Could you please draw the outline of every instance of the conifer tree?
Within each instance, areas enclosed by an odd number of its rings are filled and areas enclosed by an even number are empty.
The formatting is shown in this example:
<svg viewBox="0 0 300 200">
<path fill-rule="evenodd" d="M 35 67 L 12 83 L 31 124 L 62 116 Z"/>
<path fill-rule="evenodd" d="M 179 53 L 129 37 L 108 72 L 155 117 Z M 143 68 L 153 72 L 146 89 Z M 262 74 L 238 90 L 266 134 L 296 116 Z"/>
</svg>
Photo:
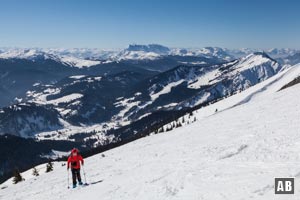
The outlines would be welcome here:
<svg viewBox="0 0 300 200">
<path fill-rule="evenodd" d="M 20 182 L 24 180 L 21 175 L 18 169 L 15 169 L 14 172 L 13 183 L 16 184 L 19 182 Z"/>
<path fill-rule="evenodd" d="M 178 122 L 177 125 L 177 127 L 181 127 L 182 126 L 181 122 Z"/>
<path fill-rule="evenodd" d="M 38 171 L 34 166 L 33 170 L 32 175 L 37 176 L 39 176 L 39 172 Z"/>
<path fill-rule="evenodd" d="M 49 171 L 53 171 L 53 163 L 50 161 L 49 161 L 46 166 L 46 173 L 51 172 Z"/>
</svg>

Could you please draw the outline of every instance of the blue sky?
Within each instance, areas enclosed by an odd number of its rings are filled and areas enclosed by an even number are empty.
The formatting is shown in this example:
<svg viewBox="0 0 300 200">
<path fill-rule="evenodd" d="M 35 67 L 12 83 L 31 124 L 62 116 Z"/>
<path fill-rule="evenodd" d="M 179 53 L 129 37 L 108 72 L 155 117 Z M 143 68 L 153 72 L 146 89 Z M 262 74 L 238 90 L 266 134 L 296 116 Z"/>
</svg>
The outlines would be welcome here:
<svg viewBox="0 0 300 200">
<path fill-rule="evenodd" d="M 258 48 L 288 47 L 293 48 L 300 48 L 300 1 L 292 0 L 181 0 L 72 0 L 0 0 L 0 46 L 4 47 L 84 47 L 107 48 L 122 48 L 133 43 L 142 44 L 157 43 L 172 47 L 193 47 L 216 46 L 231 48 L 239 48 L 243 47 Z"/>
</svg>

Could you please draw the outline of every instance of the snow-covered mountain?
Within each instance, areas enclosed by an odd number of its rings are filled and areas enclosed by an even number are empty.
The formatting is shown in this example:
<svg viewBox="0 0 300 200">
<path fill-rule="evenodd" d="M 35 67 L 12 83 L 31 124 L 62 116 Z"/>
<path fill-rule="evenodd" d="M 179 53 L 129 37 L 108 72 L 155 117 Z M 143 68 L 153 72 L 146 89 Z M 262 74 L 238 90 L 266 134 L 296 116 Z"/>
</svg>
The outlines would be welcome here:
<svg viewBox="0 0 300 200">
<path fill-rule="evenodd" d="M 299 50 L 286 48 L 278 49 L 280 48 L 266 49 L 252 49 L 248 48 L 238 49 L 231 49 L 216 47 L 192 48 L 171 48 L 157 44 L 143 45 L 133 44 L 124 49 L 112 49 L 82 48 L 69 48 L 71 49 L 62 48 L 0 48 L 0 59 L 18 58 L 21 59 L 36 59 L 37 57 L 54 58 L 58 60 L 62 59 L 63 61 L 73 60 L 71 61 L 75 64 L 71 66 L 86 67 L 99 64 L 103 62 L 108 62 L 126 60 L 154 60 L 166 56 L 187 56 L 206 57 L 210 58 L 212 57 L 228 61 L 248 55 L 255 52 L 265 52 L 273 58 L 282 58 L 293 55 L 299 52 Z"/>
<path fill-rule="evenodd" d="M 230 54 L 229 53 L 227 49 L 225 49 L 217 47 L 203 47 L 205 48 L 197 49 L 182 49 L 178 48 L 172 49 L 171 53 L 172 55 L 191 56 L 199 56 L 210 57 L 214 57 L 228 61 L 230 61 L 239 57 L 236 57 Z"/>
<path fill-rule="evenodd" d="M 291 56 L 299 52 L 299 50 L 287 48 L 272 48 L 274 49 L 270 49 L 266 50 L 266 53 L 272 57 L 276 59 L 279 58 L 281 58 Z"/>
<path fill-rule="evenodd" d="M 300 52 L 296 53 L 292 55 L 290 55 L 286 57 L 279 59 L 279 63 L 280 62 L 284 64 L 290 65 L 294 65 L 298 63 L 300 63 Z"/>
<path fill-rule="evenodd" d="M 107 199 L 186 199 L 190 200 L 197 199 L 274 199 L 274 177 L 295 177 L 296 185 L 299 185 L 299 132 L 300 126 L 299 122 L 300 108 L 298 101 L 300 97 L 300 84 L 294 83 L 300 76 L 300 64 L 284 70 L 246 90 L 193 112 L 193 116 L 198 120 L 194 123 L 187 124 L 174 130 L 144 138 L 118 148 L 105 152 L 105 156 L 99 154 L 86 159 L 85 165 L 86 181 L 91 185 L 70 190 L 66 189 L 68 185 L 66 167 L 59 162 L 55 162 L 53 172 L 45 173 L 45 164 L 36 167 L 40 172 L 40 176 L 36 177 L 32 175 L 32 170 L 22 173 L 26 181 L 13 185 L 11 179 L 1 185 L 0 196 L 4 199 L 55 199 Z M 288 199 L 298 199 L 300 191 L 299 187 L 295 187 L 295 194 Z M 238 61 L 240 68 L 234 67 L 233 70 L 241 69 L 246 60 L 242 59 Z M 187 114 L 184 120 L 188 121 Z M 48 185 L 42 188 L 41 185 Z M 277 196 L 283 198 L 287 196 Z"/>
<path fill-rule="evenodd" d="M 68 65 L 74 67 L 82 68 L 83 67 L 88 67 L 102 63 L 99 61 L 90 60 L 78 57 L 70 56 L 67 54 L 59 53 L 54 51 L 41 49 L 9 49 L 9 50 L 1 52 L 0 53 L 0 59 L 25 59 L 34 61 L 37 60 L 41 59 L 48 60 L 46 59 L 53 60 L 63 63 L 63 64 Z"/>
<path fill-rule="evenodd" d="M 130 51 L 136 51 L 151 52 L 156 53 L 161 55 L 165 55 L 169 54 L 170 50 L 169 48 L 158 44 L 141 45 L 133 44 L 134 45 L 129 45 L 129 47 L 125 50 Z"/>
<path fill-rule="evenodd" d="M 160 59 L 164 57 L 181 56 L 182 57 L 199 57 L 219 59 L 222 60 L 229 61 L 234 59 L 234 57 L 228 54 L 225 49 L 220 48 L 216 47 L 207 47 L 199 49 L 195 49 L 173 48 L 169 48 L 161 45 L 155 44 L 151 44 L 149 45 L 131 45 L 126 49 L 122 51 L 121 51 L 117 54 L 115 54 L 110 57 L 111 59 L 120 61 L 123 60 L 155 60 Z"/>
<path fill-rule="evenodd" d="M 11 105 L 16 102 L 15 99 L 20 99 L 25 97 L 27 91 L 32 89 L 33 85 L 38 83 L 43 84 L 49 84 L 57 82 L 66 77 L 74 75 L 95 75 L 100 76 L 104 74 L 110 74 L 119 73 L 125 71 L 132 71 L 150 75 L 158 72 L 146 70 L 148 63 L 138 64 L 120 62 L 116 62 L 93 60 L 78 58 L 67 55 L 57 55 L 46 53 L 43 51 L 31 49 L 32 50 L 24 50 L 26 49 L 19 50 L 13 49 L 15 50 L 7 50 L 0 54 L 0 94 L 3 98 L 0 98 L 0 107 Z M 167 67 L 176 67 L 176 62 L 171 63 Z"/>
<path fill-rule="evenodd" d="M 173 68 L 181 64 L 192 65 L 210 65 L 225 62 L 221 57 L 197 55 L 190 54 L 184 55 L 174 55 L 169 48 L 159 45 L 130 45 L 127 49 L 123 50 L 80 49 L 76 48 L 70 49 L 17 48 L 0 48 L 0 94 L 2 97 L 0 100 L 0 107 L 11 105 L 17 99 L 24 98 L 26 91 L 32 89 L 32 85 L 38 83 L 47 84 L 56 82 L 69 75 L 95 75 L 100 76 L 104 74 L 109 74 L 118 73 L 124 71 L 135 71 L 149 74 L 153 74 L 165 71 Z M 30 79 L 25 77 L 31 77 Z"/>
<path fill-rule="evenodd" d="M 271 77 L 280 71 L 281 65 L 264 53 L 254 53 L 246 57 L 224 64 L 207 67 L 187 66 L 180 66 L 161 74 L 155 76 L 147 81 L 148 94 L 153 102 L 147 105 L 148 107 L 153 109 L 153 105 L 159 104 L 159 107 L 168 109 L 172 108 L 181 109 L 188 107 L 193 107 L 228 96 L 245 89 Z"/>
<path fill-rule="evenodd" d="M 281 70 L 282 66 L 272 59 L 267 55 L 263 53 L 255 53 L 246 57 L 223 64 L 208 66 L 189 66 L 183 65 L 151 77 L 139 73 L 129 72 L 124 72 L 112 75 L 98 76 L 89 76 L 83 75 L 71 76 L 60 81 L 54 84 L 36 84 L 34 88 L 27 92 L 27 97 L 19 104 L 13 105 L 18 109 L 2 109 L 0 119 L 2 125 L 0 128 L 0 133 L 6 133 L 10 131 L 17 135 L 24 136 L 30 136 L 34 135 L 40 139 L 54 139 L 67 140 L 75 134 L 80 134 L 85 130 L 86 133 L 93 133 L 93 135 L 88 134 L 86 138 L 99 138 L 99 143 L 111 136 L 104 137 L 107 130 L 112 128 L 116 129 L 130 124 L 159 111 L 173 111 L 190 109 L 196 106 L 201 106 L 210 102 L 215 101 L 246 89 L 275 75 Z M 49 109 L 59 113 L 52 116 L 56 121 L 55 126 L 61 125 L 64 128 L 51 129 L 47 123 L 42 129 L 39 119 L 48 119 L 47 112 L 37 112 L 36 109 L 41 107 L 46 110 Z M 23 102 L 27 104 L 28 112 L 22 110 Z M 32 120 L 29 127 L 25 127 L 28 123 L 27 117 L 37 120 Z M 26 112 L 26 115 L 18 115 L 19 112 Z M 15 115 L 19 118 L 17 122 L 14 121 Z M 34 116 L 30 116 L 32 113 L 40 113 Z M 94 133 L 96 129 L 97 134 Z"/>
<path fill-rule="evenodd" d="M 243 48 L 241 49 L 226 49 L 225 51 L 229 54 L 235 57 L 235 58 L 239 58 L 251 54 L 249 53 L 260 52 L 264 52 L 268 54 L 270 56 L 275 59 L 280 59 L 284 58 L 288 56 L 294 55 L 296 53 L 300 51 L 296 49 L 285 48 L 281 48 L 263 49 L 255 49 L 247 48 Z"/>
<path fill-rule="evenodd" d="M 37 132 L 45 131 L 54 130 L 60 129 L 62 127 L 59 121 L 59 113 L 55 110 L 29 103 L 19 103 L 21 104 L 11 106 L 4 108 L 0 112 L 0 127 L 2 134 L 8 133 L 19 136 L 24 137 L 32 137 Z"/>
<path fill-rule="evenodd" d="M 29 49 L 7 48 L 1 49 L 0 54 L 0 94 L 3 98 L 0 99 L 0 107 L 7 107 L 20 102 L 26 102 L 27 92 L 34 90 L 40 85 L 45 85 L 51 87 L 50 85 L 57 84 L 66 77 L 87 76 L 85 88 L 89 88 L 91 84 L 88 80 L 94 78 L 97 82 L 97 78 L 105 75 L 121 73 L 127 71 L 140 73 L 140 77 L 148 77 L 173 68 L 181 64 L 190 65 L 200 65 L 204 66 L 218 64 L 225 61 L 212 55 L 210 56 L 187 55 L 183 56 L 177 55 L 171 55 L 169 48 L 159 45 L 131 45 L 126 50 L 116 51 L 101 51 L 97 49 L 47 49 L 33 48 Z M 13 130 L 13 135 L 25 135 L 21 129 L 26 128 L 21 125 L 17 128 L 6 127 L 11 122 L 2 124 L 2 134 Z M 38 130 L 51 130 L 51 127 L 47 126 L 43 128 L 38 125 L 41 129 L 32 128 L 26 129 L 29 135 L 33 135 Z M 73 85 L 72 81 L 76 82 L 80 82 L 80 80 L 69 79 L 69 85 Z M 81 94 L 81 93 L 75 90 L 74 94 Z M 86 121 L 91 119 L 85 117 Z M 85 108 L 86 112 L 91 111 Z M 46 118 L 40 115 L 37 117 Z M 76 120 L 77 125 L 80 120 Z M 68 110 L 65 108 L 59 110 Z M 94 77 L 89 78 L 92 74 Z M 65 111 L 62 116 L 66 115 Z M 115 114 L 113 111 L 110 115 Z M 94 123 L 93 119 L 90 123 Z M 22 119 L 24 121 L 28 120 Z"/>
</svg>

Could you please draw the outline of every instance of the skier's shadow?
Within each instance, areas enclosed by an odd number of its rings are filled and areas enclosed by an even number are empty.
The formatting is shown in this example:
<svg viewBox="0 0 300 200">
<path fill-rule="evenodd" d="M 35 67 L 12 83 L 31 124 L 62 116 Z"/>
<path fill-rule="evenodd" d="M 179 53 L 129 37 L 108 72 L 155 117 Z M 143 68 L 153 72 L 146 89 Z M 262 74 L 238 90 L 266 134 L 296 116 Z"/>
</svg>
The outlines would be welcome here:
<svg viewBox="0 0 300 200">
<path fill-rule="evenodd" d="M 100 181 L 95 181 L 90 183 L 91 185 L 103 182 L 103 180 L 98 180 Z"/>
</svg>

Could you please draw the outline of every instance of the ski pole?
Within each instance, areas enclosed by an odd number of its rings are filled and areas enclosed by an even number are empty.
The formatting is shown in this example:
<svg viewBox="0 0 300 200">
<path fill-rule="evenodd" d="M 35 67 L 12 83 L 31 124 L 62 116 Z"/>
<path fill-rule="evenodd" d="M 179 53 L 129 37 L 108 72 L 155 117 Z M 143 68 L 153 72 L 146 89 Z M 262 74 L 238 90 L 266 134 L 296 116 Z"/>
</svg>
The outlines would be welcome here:
<svg viewBox="0 0 300 200">
<path fill-rule="evenodd" d="M 85 185 L 87 185 L 86 176 L 85 169 L 84 171 L 84 166 L 82 165 L 84 177 L 85 181 Z"/>
<path fill-rule="evenodd" d="M 69 168 L 68 171 L 68 187 L 67 187 L 69 190 Z"/>
</svg>

